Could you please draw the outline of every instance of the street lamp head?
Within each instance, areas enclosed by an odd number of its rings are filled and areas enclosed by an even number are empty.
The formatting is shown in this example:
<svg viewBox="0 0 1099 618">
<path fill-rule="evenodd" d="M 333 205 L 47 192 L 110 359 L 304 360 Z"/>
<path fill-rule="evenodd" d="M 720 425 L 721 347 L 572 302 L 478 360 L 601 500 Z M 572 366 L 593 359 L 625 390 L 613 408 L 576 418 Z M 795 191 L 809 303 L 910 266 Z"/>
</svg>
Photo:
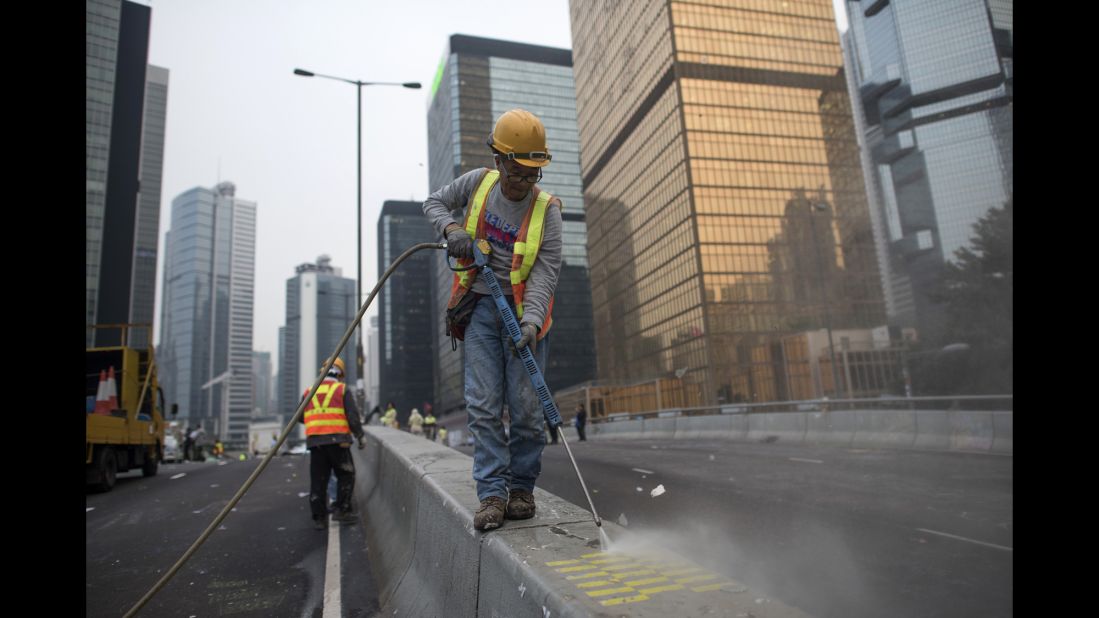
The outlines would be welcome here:
<svg viewBox="0 0 1099 618">
<path fill-rule="evenodd" d="M 420 82 L 407 82 L 402 84 L 404 87 L 412 89 L 419 89 L 422 87 Z"/>
<path fill-rule="evenodd" d="M 314 76 L 314 73 L 298 68 L 294 68 L 294 74 L 304 76 L 310 77 Z"/>
</svg>

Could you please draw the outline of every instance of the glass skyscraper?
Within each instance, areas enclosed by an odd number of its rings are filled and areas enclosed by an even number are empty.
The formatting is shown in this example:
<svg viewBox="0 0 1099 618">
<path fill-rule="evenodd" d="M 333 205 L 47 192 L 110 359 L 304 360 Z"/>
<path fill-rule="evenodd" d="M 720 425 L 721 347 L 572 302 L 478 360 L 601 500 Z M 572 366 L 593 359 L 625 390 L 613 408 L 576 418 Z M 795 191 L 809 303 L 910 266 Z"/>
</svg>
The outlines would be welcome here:
<svg viewBox="0 0 1099 618">
<path fill-rule="evenodd" d="M 344 278 L 340 269 L 331 266 L 329 256 L 321 255 L 315 263 L 305 263 L 296 267 L 296 275 L 286 281 L 285 327 L 280 329 L 279 386 L 279 406 L 283 424 L 289 422 L 305 391 L 312 386 L 323 364 L 335 349 L 356 315 L 355 296 L 356 279 Z M 357 380 L 355 363 L 354 336 L 339 354 L 345 365 L 345 381 L 352 394 Z"/>
<path fill-rule="evenodd" d="M 838 393 L 832 379 L 822 379 L 820 368 L 847 343 L 846 332 L 865 331 L 884 324 L 885 314 L 869 215 L 832 5 L 829 0 L 771 3 L 748 0 L 683 1 L 643 0 L 636 2 L 570 2 L 579 124 L 599 381 L 605 384 L 663 383 L 662 407 L 709 405 L 723 402 L 784 400 Z M 835 333 L 835 342 L 824 347 L 810 343 Z"/>
<path fill-rule="evenodd" d="M 428 121 L 430 191 L 435 191 L 472 169 L 494 166 L 486 141 L 498 117 L 512 108 L 524 108 L 539 117 L 545 126 L 552 162 L 545 168 L 539 186 L 563 201 L 563 261 L 555 294 L 549 360 L 544 375 L 552 391 L 594 379 L 594 354 L 591 324 L 591 297 L 586 245 L 587 237 L 581 179 L 571 52 L 567 50 L 454 34 L 449 40 L 434 83 Z M 441 251 L 434 259 L 435 292 L 431 326 L 435 345 L 436 413 L 444 413 L 464 409 L 462 347 L 454 351 L 444 329 L 445 309 L 450 293 L 453 276 Z"/>
<path fill-rule="evenodd" d="M 135 226 L 133 268 L 130 298 L 130 322 L 153 324 L 161 202 L 161 180 L 163 167 L 169 71 L 149 64 L 147 68 L 143 115 L 139 190 Z M 130 346 L 141 347 L 152 345 L 152 334 L 151 328 L 143 332 L 139 331 L 131 335 Z"/>
<path fill-rule="evenodd" d="M 970 244 L 974 224 L 991 208 L 1004 206 L 1013 191 L 1013 28 L 1011 0 L 848 0 L 848 62 L 863 140 L 869 154 L 868 169 L 880 210 L 879 252 L 887 256 L 887 286 L 891 323 L 916 329 L 918 338 L 935 346 L 951 343 L 940 339 L 945 313 L 931 298 L 944 260 L 954 260 L 954 251 Z"/>
<path fill-rule="evenodd" d="M 179 416 L 193 425 L 201 424 L 208 434 L 234 444 L 248 445 L 248 425 L 252 411 L 252 358 L 256 212 L 256 203 L 235 198 L 235 186 L 230 182 L 221 182 L 213 189 L 198 187 L 185 192 L 173 200 L 171 225 L 166 242 L 160 346 L 158 352 L 161 379 L 167 402 L 179 404 Z"/>
<path fill-rule="evenodd" d="M 379 391 L 377 404 L 384 410 L 386 403 L 392 401 L 397 408 L 399 421 L 404 427 L 413 406 L 423 412 L 425 403 L 432 403 L 434 383 L 433 376 L 431 333 L 433 319 L 431 295 L 431 263 L 438 251 L 421 251 L 408 258 L 392 273 L 375 300 L 378 304 L 378 361 Z M 378 280 L 389 266 L 405 251 L 416 244 L 435 241 L 432 226 L 423 213 L 421 202 L 386 201 L 383 206 L 378 223 Z"/>
<path fill-rule="evenodd" d="M 168 76 L 167 69 L 147 65 L 151 9 L 144 5 L 118 0 L 89 0 L 86 4 L 86 324 L 153 323 L 160 198 Z M 149 329 L 131 329 L 128 342 L 121 342 L 118 329 L 97 331 L 87 330 L 86 345 L 129 345 L 141 347 L 151 344 Z"/>
</svg>

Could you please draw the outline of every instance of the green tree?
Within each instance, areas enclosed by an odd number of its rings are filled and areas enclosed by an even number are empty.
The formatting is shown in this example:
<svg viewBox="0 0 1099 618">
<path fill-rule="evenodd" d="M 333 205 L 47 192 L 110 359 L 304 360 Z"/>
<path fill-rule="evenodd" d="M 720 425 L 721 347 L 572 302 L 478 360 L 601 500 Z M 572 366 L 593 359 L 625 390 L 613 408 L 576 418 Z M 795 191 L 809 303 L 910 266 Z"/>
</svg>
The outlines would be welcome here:
<svg viewBox="0 0 1099 618">
<path fill-rule="evenodd" d="M 973 226 L 976 235 L 971 238 L 971 246 L 957 249 L 954 260 L 946 262 L 936 300 L 945 303 L 947 316 L 947 341 L 967 344 L 971 347 L 964 361 L 965 368 L 957 387 L 964 393 L 982 394 L 1011 393 L 1013 381 L 1013 197 L 1001 208 L 993 208 Z"/>
</svg>

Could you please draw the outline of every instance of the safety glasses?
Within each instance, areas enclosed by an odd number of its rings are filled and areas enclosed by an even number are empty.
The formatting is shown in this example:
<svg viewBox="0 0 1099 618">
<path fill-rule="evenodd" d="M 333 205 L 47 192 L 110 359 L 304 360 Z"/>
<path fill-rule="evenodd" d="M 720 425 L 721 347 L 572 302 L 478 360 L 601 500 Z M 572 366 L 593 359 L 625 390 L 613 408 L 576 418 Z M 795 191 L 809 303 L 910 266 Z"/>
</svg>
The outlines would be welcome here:
<svg viewBox="0 0 1099 618">
<path fill-rule="evenodd" d="M 511 182 L 511 178 L 518 177 L 528 183 L 535 183 L 542 179 L 542 174 L 539 168 L 536 175 L 509 174 L 508 170 L 506 166 L 502 166 L 505 177 L 508 182 Z"/>
<path fill-rule="evenodd" d="M 537 152 L 519 153 L 501 153 L 499 156 L 508 160 L 523 159 L 538 162 L 548 162 L 552 160 L 552 156 L 547 152 L 535 151 Z"/>
</svg>

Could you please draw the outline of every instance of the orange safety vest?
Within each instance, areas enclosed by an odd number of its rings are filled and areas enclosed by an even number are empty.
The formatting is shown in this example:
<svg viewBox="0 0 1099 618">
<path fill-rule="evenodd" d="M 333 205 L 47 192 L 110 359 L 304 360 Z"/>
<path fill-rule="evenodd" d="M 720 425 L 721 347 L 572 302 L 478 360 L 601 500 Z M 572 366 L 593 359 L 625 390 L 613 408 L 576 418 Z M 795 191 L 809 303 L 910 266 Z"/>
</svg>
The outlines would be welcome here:
<svg viewBox="0 0 1099 618">
<path fill-rule="evenodd" d="M 520 321 L 524 311 L 523 300 L 526 282 L 532 269 L 543 238 L 546 211 L 550 204 L 562 207 L 560 200 L 534 186 L 531 204 L 526 213 L 514 244 L 510 279 L 517 317 Z M 489 193 L 499 180 L 500 171 L 486 168 L 479 184 L 471 197 L 463 227 L 472 239 L 484 238 L 483 228 L 487 210 L 484 205 Z M 455 272 L 448 309 L 453 309 L 472 287 L 476 270 Z M 552 325 L 553 296 L 552 296 L 538 335 L 538 341 L 545 337 Z M 458 265 L 467 267 L 473 264 L 473 259 L 458 259 Z"/>
<path fill-rule="evenodd" d="M 334 434 L 350 434 L 351 432 L 346 416 L 343 399 L 345 388 L 344 384 L 334 380 L 327 379 L 322 382 L 313 398 L 307 403 L 304 413 L 304 419 L 307 437 L 312 436 Z M 309 394 L 309 390 L 305 390 L 303 397 Z M 319 399 L 324 396 L 323 402 Z"/>
</svg>

